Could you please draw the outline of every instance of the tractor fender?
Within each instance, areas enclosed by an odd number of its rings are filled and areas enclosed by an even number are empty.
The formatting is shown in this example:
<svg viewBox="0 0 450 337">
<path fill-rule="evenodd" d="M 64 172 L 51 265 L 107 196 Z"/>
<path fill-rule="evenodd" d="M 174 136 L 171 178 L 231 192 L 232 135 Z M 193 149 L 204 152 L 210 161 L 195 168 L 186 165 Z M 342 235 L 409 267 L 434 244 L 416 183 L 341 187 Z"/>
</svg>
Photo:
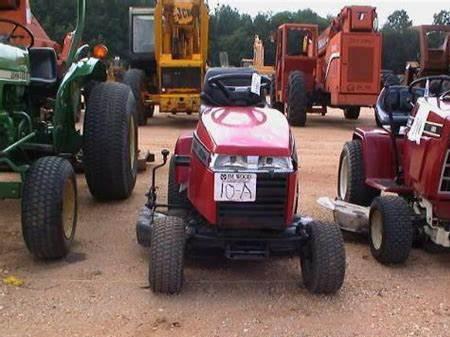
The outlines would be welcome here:
<svg viewBox="0 0 450 337">
<path fill-rule="evenodd" d="M 395 152 L 393 146 L 392 141 L 388 132 L 382 129 L 369 129 L 357 128 L 353 135 L 353 140 L 360 140 L 362 144 L 362 150 L 366 181 L 376 179 L 394 179 L 396 175 L 395 160 Z M 401 149 L 401 145 L 397 148 Z"/>
<path fill-rule="evenodd" d="M 107 70 L 106 66 L 101 60 L 94 58 L 85 58 L 72 64 L 64 76 L 58 89 L 56 97 L 53 122 L 55 128 L 53 136 L 55 148 L 57 152 L 74 153 L 78 152 L 82 145 L 82 139 L 79 133 L 75 128 L 75 116 L 80 109 L 81 99 L 81 89 L 90 81 L 104 82 L 107 78 Z"/>
<path fill-rule="evenodd" d="M 193 132 L 188 132 L 181 135 L 178 139 L 176 144 L 174 153 L 176 156 L 191 157 L 191 153 L 193 138 Z M 183 184 L 187 184 L 189 179 L 189 174 L 190 166 L 177 166 L 175 175 L 177 184 L 181 185 Z"/>
</svg>

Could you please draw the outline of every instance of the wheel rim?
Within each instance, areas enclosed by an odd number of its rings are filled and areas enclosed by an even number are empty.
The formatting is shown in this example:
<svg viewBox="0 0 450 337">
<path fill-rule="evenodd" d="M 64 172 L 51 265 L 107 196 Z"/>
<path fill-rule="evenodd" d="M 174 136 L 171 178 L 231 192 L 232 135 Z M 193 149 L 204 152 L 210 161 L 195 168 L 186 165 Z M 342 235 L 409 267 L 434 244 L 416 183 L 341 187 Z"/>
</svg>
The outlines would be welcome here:
<svg viewBox="0 0 450 337">
<path fill-rule="evenodd" d="M 130 163 L 130 168 L 133 172 L 135 166 L 136 156 L 136 131 L 134 117 L 130 116 L 129 140 Z"/>
<path fill-rule="evenodd" d="M 348 164 L 347 155 L 345 155 L 342 160 L 340 169 L 339 182 L 339 196 L 341 200 L 345 200 L 346 198 L 348 186 L 348 172 L 349 168 Z"/>
<path fill-rule="evenodd" d="M 76 213 L 76 198 L 75 185 L 73 180 L 70 177 L 65 183 L 64 187 L 63 198 L 63 225 L 64 235 L 67 240 L 71 240 L 72 238 L 75 225 Z"/>
<path fill-rule="evenodd" d="M 382 245 L 383 235 L 383 221 L 381 213 L 377 210 L 374 210 L 372 214 L 370 224 L 371 226 L 370 231 L 372 244 L 375 249 L 378 250 L 380 249 Z"/>
</svg>

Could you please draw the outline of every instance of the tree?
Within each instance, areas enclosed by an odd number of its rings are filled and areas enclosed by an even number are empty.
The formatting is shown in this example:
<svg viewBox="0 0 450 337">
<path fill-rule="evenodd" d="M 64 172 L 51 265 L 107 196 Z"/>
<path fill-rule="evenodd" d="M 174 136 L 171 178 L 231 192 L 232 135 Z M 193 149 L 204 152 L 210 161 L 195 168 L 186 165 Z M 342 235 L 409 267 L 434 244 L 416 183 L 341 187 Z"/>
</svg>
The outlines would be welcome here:
<svg viewBox="0 0 450 337">
<path fill-rule="evenodd" d="M 437 25 L 450 25 L 450 10 L 442 10 L 438 13 L 434 14 L 434 24 Z"/>
<path fill-rule="evenodd" d="M 404 32 L 410 28 L 412 27 L 412 21 L 409 16 L 405 10 L 396 10 L 388 17 L 388 21 L 386 23 L 383 28 L 385 30 L 390 30 L 396 32 Z"/>
</svg>

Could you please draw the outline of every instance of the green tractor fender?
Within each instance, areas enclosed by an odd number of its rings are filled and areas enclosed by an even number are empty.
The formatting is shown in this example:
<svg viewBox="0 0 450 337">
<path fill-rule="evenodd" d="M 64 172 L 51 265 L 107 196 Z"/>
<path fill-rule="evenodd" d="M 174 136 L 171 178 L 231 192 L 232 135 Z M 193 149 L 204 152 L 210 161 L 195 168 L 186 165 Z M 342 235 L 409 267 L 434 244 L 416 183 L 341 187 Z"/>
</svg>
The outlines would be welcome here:
<svg viewBox="0 0 450 337">
<path fill-rule="evenodd" d="M 61 82 L 56 97 L 53 119 L 54 130 L 53 135 L 53 141 L 55 149 L 57 153 L 76 153 L 82 148 L 82 137 L 79 130 L 76 129 L 76 120 L 81 108 L 81 99 L 82 89 L 89 83 L 93 81 L 102 82 L 106 81 L 107 77 L 107 67 L 101 60 L 94 58 L 84 58 L 71 65 Z M 78 55 L 89 46 L 82 46 L 76 55 Z"/>
</svg>

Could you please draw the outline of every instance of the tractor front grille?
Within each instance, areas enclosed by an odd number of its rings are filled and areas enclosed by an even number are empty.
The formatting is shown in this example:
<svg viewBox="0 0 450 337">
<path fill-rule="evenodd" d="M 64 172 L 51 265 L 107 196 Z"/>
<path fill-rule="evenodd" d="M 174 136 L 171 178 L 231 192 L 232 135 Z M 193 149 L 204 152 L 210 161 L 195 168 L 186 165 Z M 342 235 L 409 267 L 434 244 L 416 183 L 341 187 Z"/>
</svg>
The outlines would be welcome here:
<svg viewBox="0 0 450 337">
<path fill-rule="evenodd" d="M 450 150 L 448 151 L 447 152 L 446 157 L 443 168 L 441 180 L 440 192 L 443 193 L 450 193 Z"/>
<path fill-rule="evenodd" d="M 347 68 L 348 74 L 347 73 L 348 82 L 355 83 L 372 83 L 374 79 L 373 76 L 374 59 L 375 55 L 373 47 L 360 47 L 355 46 L 348 49 L 348 64 L 353 65 Z"/>
<path fill-rule="evenodd" d="M 166 89 L 192 89 L 200 91 L 202 86 L 201 73 L 201 68 L 185 67 L 176 67 L 172 68 L 162 68 L 162 88 Z"/>
<path fill-rule="evenodd" d="M 251 228 L 255 226 L 259 228 L 279 228 L 283 226 L 285 222 L 285 212 L 288 189 L 288 174 L 273 174 L 266 173 L 262 174 L 258 174 L 257 181 L 256 201 L 251 203 L 221 202 L 217 203 L 218 222 L 219 226 L 246 227 Z"/>
</svg>

